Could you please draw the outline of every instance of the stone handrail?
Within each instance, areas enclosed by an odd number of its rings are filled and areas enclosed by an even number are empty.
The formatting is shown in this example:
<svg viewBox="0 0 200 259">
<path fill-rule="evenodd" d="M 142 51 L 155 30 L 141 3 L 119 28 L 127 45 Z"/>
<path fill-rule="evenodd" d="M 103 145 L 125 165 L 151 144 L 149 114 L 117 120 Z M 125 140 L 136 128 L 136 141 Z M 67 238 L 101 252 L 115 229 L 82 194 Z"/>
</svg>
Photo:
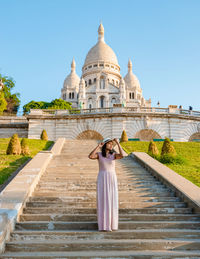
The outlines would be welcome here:
<svg viewBox="0 0 200 259">
<path fill-rule="evenodd" d="M 200 113 L 199 111 L 195 111 L 187 110 L 176 108 L 169 108 L 149 107 L 110 107 L 106 108 L 100 108 L 82 109 L 64 110 L 44 109 L 31 109 L 29 115 L 44 115 L 51 116 L 68 115 L 72 115 L 77 116 L 75 115 L 90 114 L 113 113 L 142 113 L 149 114 L 156 113 L 161 114 L 159 113 L 166 114 L 178 114 L 183 115 L 196 116 L 200 117 Z"/>
<path fill-rule="evenodd" d="M 5 246 L 5 242 L 9 239 L 11 230 L 12 232 L 16 222 L 27 200 L 33 192 L 44 171 L 45 171 L 49 163 L 53 156 L 54 155 L 59 155 L 64 144 L 65 138 L 60 138 L 55 143 L 50 151 L 42 151 L 37 154 L 22 170 L 20 170 L 16 177 L 10 182 L 0 194 L 0 254 L 4 251 Z"/>
<path fill-rule="evenodd" d="M 181 197 L 184 201 L 188 203 L 189 206 L 193 208 L 194 212 L 199 213 L 200 211 L 200 188 L 174 171 L 169 168 L 158 161 L 154 159 L 146 153 L 142 152 L 134 152 L 130 155 L 133 157 L 145 168 L 154 176 L 161 182 L 170 188 L 177 196 Z"/>
</svg>

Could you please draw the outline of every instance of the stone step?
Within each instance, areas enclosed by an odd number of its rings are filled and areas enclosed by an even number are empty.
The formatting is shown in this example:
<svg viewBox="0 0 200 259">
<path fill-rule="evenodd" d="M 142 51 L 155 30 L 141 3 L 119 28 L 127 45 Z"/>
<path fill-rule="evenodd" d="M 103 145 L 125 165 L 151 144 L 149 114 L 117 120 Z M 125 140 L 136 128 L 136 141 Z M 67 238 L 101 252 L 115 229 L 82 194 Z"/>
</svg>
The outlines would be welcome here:
<svg viewBox="0 0 200 259">
<path fill-rule="evenodd" d="M 187 239 L 183 240 L 175 240 L 177 239 L 166 240 L 158 239 L 154 240 L 150 239 L 151 240 L 140 239 L 128 240 L 122 240 L 111 239 L 107 240 L 90 240 L 90 243 L 86 240 L 75 240 L 71 241 L 63 240 L 45 241 L 42 242 L 38 241 L 25 241 L 9 242 L 5 245 L 8 252 L 20 252 L 25 250 L 27 252 L 37 252 L 42 251 L 40 252 L 61 251 L 101 251 L 102 249 L 105 251 L 110 250 L 111 246 L 113 250 L 118 251 L 123 250 L 127 251 L 128 250 L 132 250 L 136 251 L 143 250 L 174 250 L 181 251 L 194 249 L 192 250 L 198 250 L 200 247 L 200 239 L 188 240 Z"/>
<path fill-rule="evenodd" d="M 97 223 L 95 222 L 61 222 L 35 221 L 30 221 L 28 222 L 21 222 L 16 224 L 16 230 L 75 230 L 97 230 L 98 228 Z M 191 221 L 187 220 L 189 221 L 124 221 L 119 222 L 119 229 L 151 229 L 149 228 L 166 229 L 174 228 L 181 229 L 196 229 L 200 230 L 200 221 Z"/>
<path fill-rule="evenodd" d="M 1 258 L 8 259 L 20 258 L 21 259 L 43 259 L 47 258 L 49 259 L 54 258 L 58 259 L 69 258 L 67 259 L 74 258 L 83 258 L 88 259 L 93 258 L 97 259 L 102 258 L 110 258 L 108 259 L 117 258 L 123 258 L 146 259 L 169 259 L 173 258 L 178 259 L 178 258 L 191 259 L 198 259 L 200 258 L 199 254 L 200 250 L 194 251 L 165 251 L 161 250 L 147 251 L 149 250 L 141 251 L 136 251 L 132 250 L 124 251 L 107 251 L 105 252 L 102 248 L 102 251 L 78 251 L 64 252 L 66 251 L 58 252 L 49 252 L 51 251 L 45 252 L 20 252 L 16 254 L 17 253 L 8 252 L 2 255 L 1 254 Z"/>
<path fill-rule="evenodd" d="M 47 192 L 43 191 L 45 192 L 34 192 L 33 197 L 57 197 L 61 198 L 66 197 L 96 197 L 96 191 L 92 191 L 88 192 L 82 191 L 76 192 L 72 191 L 62 192 L 63 193 L 57 192 Z M 132 196 L 136 196 L 140 195 L 140 197 L 151 197 L 156 195 L 158 197 L 174 197 L 174 193 L 172 191 L 166 190 L 165 191 L 156 193 L 155 191 L 133 191 L 126 192 L 120 191 L 119 193 L 119 197 L 127 198 L 128 197 Z"/>
<path fill-rule="evenodd" d="M 188 221 L 186 220 L 193 221 L 200 221 L 200 214 L 119 214 L 119 221 L 129 221 L 127 220 L 134 221 L 164 221 L 179 221 L 177 220 L 184 221 Z M 63 222 L 72 221 L 97 221 L 97 215 L 95 214 L 43 214 L 23 214 L 21 215 L 20 216 L 20 222 L 29 221 L 65 221 Z"/>
<path fill-rule="evenodd" d="M 35 189 L 33 195 L 28 201 L 19 218 L 20 222 L 16 223 L 16 229 L 11 235 L 11 240 L 7 243 L 6 252 L 1 258 L 78 258 L 153 258 L 157 259 L 172 258 L 200 258 L 200 214 L 192 214 L 192 208 L 188 208 L 186 203 L 179 198 L 175 197 L 175 193 L 160 182 L 137 163 L 134 159 L 127 157 L 121 160 L 116 160 L 116 172 L 118 181 L 119 195 L 119 230 L 110 232 L 98 232 L 96 206 L 96 184 L 98 173 L 98 161 L 88 160 L 88 155 L 97 143 L 88 141 L 71 141 L 67 140 L 60 156 L 54 156 L 41 178 L 39 183 Z M 79 147 L 79 155 L 76 155 L 76 142 Z"/>
<path fill-rule="evenodd" d="M 44 181 L 41 179 L 39 184 L 37 185 L 41 186 L 45 186 L 50 185 L 55 187 L 59 187 L 66 186 L 74 185 L 81 186 L 79 185 L 88 186 L 96 186 L 96 182 L 92 181 L 87 181 L 87 182 L 83 180 L 79 181 L 70 180 L 70 181 L 66 179 L 67 180 L 63 182 L 63 181 L 64 180 L 55 182 L 55 180 L 46 180 Z M 127 182 L 127 178 L 125 182 L 125 180 L 118 182 L 118 186 L 129 186 L 151 185 L 164 185 L 158 181 L 151 180 L 147 181 L 137 181 L 137 182 L 132 180 L 128 181 Z"/>
<path fill-rule="evenodd" d="M 55 188 L 50 186 L 44 187 L 37 186 L 35 189 L 35 192 L 46 192 L 44 191 L 58 192 L 58 191 L 63 193 L 64 192 L 75 190 L 82 191 L 96 191 L 96 187 L 92 188 L 85 188 L 84 186 L 76 187 L 78 186 L 71 187 Z M 150 191 L 154 191 L 155 193 L 159 193 L 159 192 L 168 190 L 167 188 L 163 186 L 159 186 L 143 187 L 143 186 L 135 188 L 134 186 L 132 187 L 126 187 L 128 188 L 121 187 L 119 186 L 118 190 L 121 191 L 126 191 L 126 192 L 128 195 L 129 191 L 138 192 Z"/>
<path fill-rule="evenodd" d="M 78 188 L 87 190 L 88 189 L 96 190 L 97 185 L 95 184 L 97 183 L 89 184 L 79 184 L 67 183 L 54 184 L 50 184 L 47 182 L 43 183 L 41 183 L 37 185 L 37 189 L 56 189 L 61 190 L 65 189 L 69 190 L 72 188 Z M 142 184 L 144 183 L 136 184 L 131 183 L 129 184 L 118 184 L 118 189 L 121 190 L 121 189 L 125 191 L 128 189 L 128 190 L 144 188 L 166 188 L 165 186 L 160 183 L 152 183 Z"/>
<path fill-rule="evenodd" d="M 25 207 L 23 210 L 23 213 L 26 214 L 47 214 L 51 213 L 55 214 L 59 213 L 64 214 L 70 214 L 68 213 L 75 214 L 96 214 L 96 208 L 78 208 L 74 207 L 68 208 L 39 208 L 41 207 L 29 208 Z M 137 209 L 119 209 L 119 214 L 185 214 L 192 213 L 192 209 L 190 208 L 139 208 Z"/>
<path fill-rule="evenodd" d="M 142 201 L 136 202 L 128 202 L 122 201 L 120 202 L 119 203 L 119 207 L 122 208 L 150 208 L 154 207 L 165 208 L 165 207 L 172 208 L 185 208 L 187 207 L 186 203 L 182 202 L 140 202 Z M 27 202 L 26 205 L 27 209 L 29 207 L 33 208 L 36 207 L 49 208 L 65 208 L 72 207 L 76 206 L 76 208 L 96 208 L 96 202 L 85 202 L 81 201 L 81 202 L 74 204 L 74 202 L 53 203 L 43 202 Z"/>
<path fill-rule="evenodd" d="M 64 230 L 58 231 L 44 231 L 36 230 L 32 231 L 28 230 L 24 231 L 14 231 L 11 235 L 11 241 L 25 241 L 38 240 L 42 241 L 53 240 L 79 240 L 77 239 L 86 240 L 91 240 L 114 239 L 118 240 L 121 239 L 161 239 L 170 240 L 174 238 L 181 240 L 186 239 L 200 239 L 200 230 L 174 229 L 147 229 L 143 230 L 142 228 L 137 230 L 121 230 L 109 232 L 100 232 L 92 230 L 84 231 L 86 230 L 78 231 L 68 231 Z"/>
<path fill-rule="evenodd" d="M 64 202 L 79 202 L 83 201 L 92 202 L 90 201 L 96 202 L 96 198 L 88 197 L 65 197 L 61 198 L 57 197 L 30 197 L 29 200 L 31 202 L 47 202 L 56 203 L 58 204 Z M 179 202 L 182 200 L 178 197 L 144 197 L 136 196 L 126 197 L 126 202 L 131 201 L 135 201 L 152 202 Z M 124 201 L 124 199 L 119 196 L 119 201 Z"/>
</svg>

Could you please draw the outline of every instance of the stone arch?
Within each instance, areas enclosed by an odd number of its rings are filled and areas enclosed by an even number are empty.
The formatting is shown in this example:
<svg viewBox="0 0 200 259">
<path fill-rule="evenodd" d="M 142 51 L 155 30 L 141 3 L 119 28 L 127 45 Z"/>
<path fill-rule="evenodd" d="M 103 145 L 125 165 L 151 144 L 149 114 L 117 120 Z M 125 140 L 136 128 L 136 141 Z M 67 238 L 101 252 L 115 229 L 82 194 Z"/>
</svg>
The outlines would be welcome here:
<svg viewBox="0 0 200 259">
<path fill-rule="evenodd" d="M 200 132 L 195 132 L 197 133 L 192 134 L 189 139 L 188 141 L 191 142 L 195 140 L 196 139 L 200 139 Z"/>
<path fill-rule="evenodd" d="M 154 138 L 157 139 L 161 139 L 162 137 L 155 131 L 151 129 L 143 129 L 139 131 L 135 134 L 134 138 L 138 138 L 142 141 L 150 141 L 154 139 Z"/>
<path fill-rule="evenodd" d="M 75 138 L 78 139 L 88 139 L 99 140 L 103 140 L 103 136 L 99 133 L 97 131 L 91 130 L 86 130 L 82 132 Z"/>
</svg>

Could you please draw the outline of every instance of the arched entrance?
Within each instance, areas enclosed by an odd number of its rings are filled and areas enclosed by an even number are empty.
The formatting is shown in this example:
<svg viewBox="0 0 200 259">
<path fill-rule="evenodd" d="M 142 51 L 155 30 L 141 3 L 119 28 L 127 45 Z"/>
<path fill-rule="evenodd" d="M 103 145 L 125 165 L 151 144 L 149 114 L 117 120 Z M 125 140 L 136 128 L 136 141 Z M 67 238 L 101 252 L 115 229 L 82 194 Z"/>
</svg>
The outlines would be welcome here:
<svg viewBox="0 0 200 259">
<path fill-rule="evenodd" d="M 114 107 L 112 106 L 117 103 L 117 101 L 115 97 L 112 97 L 111 102 L 111 103 L 110 107 Z"/>
<path fill-rule="evenodd" d="M 154 139 L 161 139 L 161 136 L 155 131 L 151 129 L 145 129 L 141 130 L 135 134 L 134 138 L 138 138 L 142 141 L 150 141 Z"/>
<path fill-rule="evenodd" d="M 93 107 L 93 101 L 91 97 L 87 99 L 89 100 L 87 101 L 88 105 L 87 105 L 89 109 L 92 109 Z"/>
<path fill-rule="evenodd" d="M 86 130 L 82 132 L 75 138 L 78 139 L 89 139 L 98 140 L 102 140 L 103 138 L 101 134 L 93 130 Z"/>
<path fill-rule="evenodd" d="M 197 133 L 192 134 L 189 139 L 188 141 L 190 142 L 194 142 L 195 140 L 199 140 L 200 142 L 200 132 L 195 132 Z"/>
</svg>

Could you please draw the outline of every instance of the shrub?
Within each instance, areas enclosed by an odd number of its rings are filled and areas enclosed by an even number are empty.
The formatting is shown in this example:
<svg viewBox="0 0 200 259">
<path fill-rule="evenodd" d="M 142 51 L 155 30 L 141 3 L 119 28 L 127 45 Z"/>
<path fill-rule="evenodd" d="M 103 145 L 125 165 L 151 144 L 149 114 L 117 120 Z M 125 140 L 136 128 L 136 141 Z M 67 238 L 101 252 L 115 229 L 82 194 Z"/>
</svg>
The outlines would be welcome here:
<svg viewBox="0 0 200 259">
<path fill-rule="evenodd" d="M 185 164 L 187 162 L 185 158 L 184 160 L 184 158 L 180 156 L 175 156 L 170 154 L 166 154 L 162 156 L 159 158 L 159 161 L 164 164 Z"/>
<path fill-rule="evenodd" d="M 21 141 L 21 154 L 24 155 L 30 155 L 30 152 L 28 144 L 28 140 L 25 138 L 24 137 Z"/>
<path fill-rule="evenodd" d="M 120 142 L 127 142 L 128 140 L 128 138 L 125 130 L 123 130 L 121 137 Z"/>
<path fill-rule="evenodd" d="M 176 151 L 172 144 L 171 143 L 170 139 L 169 138 L 165 138 L 165 140 L 162 147 L 161 156 L 168 154 L 173 155 L 171 156 L 176 156 Z"/>
<path fill-rule="evenodd" d="M 17 134 L 14 134 L 11 138 L 8 145 L 6 153 L 8 155 L 12 154 L 15 155 L 20 155 L 21 153 L 21 148 L 20 141 Z"/>
<path fill-rule="evenodd" d="M 148 149 L 148 154 L 153 157 L 156 156 L 160 155 L 159 154 L 159 152 L 155 142 L 151 141 L 150 141 Z"/>
<path fill-rule="evenodd" d="M 44 129 L 41 134 L 41 140 L 49 141 L 48 140 L 48 136 L 46 130 Z"/>
</svg>

